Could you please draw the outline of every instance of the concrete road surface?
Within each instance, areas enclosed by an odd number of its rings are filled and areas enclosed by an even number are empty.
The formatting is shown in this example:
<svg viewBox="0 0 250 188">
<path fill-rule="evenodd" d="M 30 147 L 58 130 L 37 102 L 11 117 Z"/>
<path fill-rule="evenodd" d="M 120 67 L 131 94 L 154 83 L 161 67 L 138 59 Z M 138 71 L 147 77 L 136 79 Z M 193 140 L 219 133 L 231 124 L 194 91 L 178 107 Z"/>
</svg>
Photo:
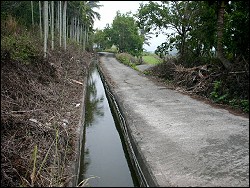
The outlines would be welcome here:
<svg viewBox="0 0 250 188">
<path fill-rule="evenodd" d="M 231 114 L 227 110 L 215 108 L 200 101 L 195 100 L 188 96 L 155 84 L 140 73 L 127 66 L 120 63 L 110 53 L 100 53 L 100 61 L 99 65 L 117 100 L 128 125 L 128 130 L 132 136 L 132 140 L 136 147 L 139 161 L 142 168 L 148 181 L 149 186 L 185 187 L 189 186 L 194 187 L 208 187 L 212 186 L 219 187 L 221 186 L 226 187 L 249 187 L 249 119 Z"/>
</svg>

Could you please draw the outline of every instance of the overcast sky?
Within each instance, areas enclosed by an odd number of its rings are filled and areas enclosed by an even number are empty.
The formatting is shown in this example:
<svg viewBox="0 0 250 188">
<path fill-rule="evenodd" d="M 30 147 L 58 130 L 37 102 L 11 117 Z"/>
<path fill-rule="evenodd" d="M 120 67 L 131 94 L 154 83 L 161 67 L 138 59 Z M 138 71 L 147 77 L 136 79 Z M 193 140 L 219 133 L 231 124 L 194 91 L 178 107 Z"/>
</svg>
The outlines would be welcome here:
<svg viewBox="0 0 250 188">
<path fill-rule="evenodd" d="M 101 14 L 101 19 L 99 20 L 95 20 L 94 26 L 95 30 L 96 28 L 100 29 L 104 29 L 107 23 L 110 25 L 112 24 L 113 20 L 115 17 L 118 10 L 122 13 L 125 13 L 131 11 L 132 13 L 136 13 L 139 8 L 140 3 L 146 3 L 149 1 L 98 1 L 100 2 L 99 4 L 104 6 L 94 10 Z M 165 38 L 164 35 L 160 35 L 157 37 L 154 36 L 156 35 L 153 35 L 151 40 L 148 42 L 150 42 L 150 46 L 144 45 L 144 47 L 147 51 L 151 51 L 154 52 L 154 51 L 157 47 L 159 45 L 164 42 L 165 42 Z"/>
</svg>

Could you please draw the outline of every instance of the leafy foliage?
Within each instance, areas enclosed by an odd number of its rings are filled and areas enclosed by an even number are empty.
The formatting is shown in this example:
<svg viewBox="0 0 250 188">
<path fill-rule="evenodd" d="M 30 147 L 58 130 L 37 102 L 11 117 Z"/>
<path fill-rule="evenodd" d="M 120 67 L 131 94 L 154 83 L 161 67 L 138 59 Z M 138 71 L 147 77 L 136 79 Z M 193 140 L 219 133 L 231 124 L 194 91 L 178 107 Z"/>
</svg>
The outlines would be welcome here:
<svg viewBox="0 0 250 188">
<path fill-rule="evenodd" d="M 141 4 L 136 16 L 138 21 L 137 22 L 140 28 L 142 28 L 148 32 L 157 30 L 170 29 L 173 31 L 165 33 L 166 39 L 156 50 L 155 52 L 162 57 L 163 57 L 175 48 L 179 53 L 179 60 L 182 64 L 190 67 L 202 63 L 201 57 L 209 58 L 215 56 L 215 52 L 217 45 L 217 41 L 216 37 L 217 33 L 217 4 L 211 4 L 205 1 L 179 1 L 167 2 L 161 1 L 163 2 L 150 2 L 146 4 Z M 225 34 L 223 39 L 223 43 L 226 56 L 233 61 L 238 57 L 241 56 L 248 60 L 249 60 L 249 35 L 246 33 L 249 33 L 249 2 L 243 1 L 232 1 L 226 5 L 224 30 Z M 156 36 L 159 34 L 155 31 Z"/>
<path fill-rule="evenodd" d="M 129 66 L 134 69 L 137 70 L 139 69 L 135 66 L 140 63 L 138 61 L 135 57 L 134 57 L 131 55 L 127 53 L 118 53 L 120 54 L 116 54 L 116 58 L 122 63 Z"/>
<path fill-rule="evenodd" d="M 139 29 L 134 19 L 130 14 L 131 13 L 122 14 L 118 11 L 115 17 L 111 26 L 111 28 L 108 24 L 103 31 L 101 31 L 97 30 L 95 34 L 95 42 L 100 49 L 110 48 L 113 45 L 117 46 L 119 50 L 119 52 L 126 52 L 131 54 L 135 56 L 139 56 L 143 51 L 143 44 L 144 38 L 143 36 L 139 34 Z"/>
<path fill-rule="evenodd" d="M 37 41 L 36 46 L 31 40 L 30 42 L 30 38 L 33 38 L 35 41 L 38 37 L 38 40 L 39 40 L 39 37 L 26 31 L 25 27 L 21 28 L 20 30 L 20 26 L 12 16 L 9 16 L 7 20 L 3 21 L 2 30 L 1 43 L 1 47 L 3 51 L 8 52 L 9 56 L 14 60 L 21 62 L 25 64 L 28 64 L 34 60 L 35 56 L 36 56 L 40 53 L 39 48 L 38 46 L 40 41 Z"/>
</svg>

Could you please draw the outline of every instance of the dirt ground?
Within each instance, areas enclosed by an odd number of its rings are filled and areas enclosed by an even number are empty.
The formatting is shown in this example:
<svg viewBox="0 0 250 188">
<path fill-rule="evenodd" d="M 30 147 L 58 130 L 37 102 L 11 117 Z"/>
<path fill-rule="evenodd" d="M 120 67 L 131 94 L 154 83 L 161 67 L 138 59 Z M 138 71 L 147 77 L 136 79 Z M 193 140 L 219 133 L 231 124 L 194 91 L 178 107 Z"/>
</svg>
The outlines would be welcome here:
<svg viewBox="0 0 250 188">
<path fill-rule="evenodd" d="M 92 58 L 93 54 L 86 52 L 84 53 L 71 46 L 67 51 L 59 51 L 51 53 L 46 61 L 39 57 L 35 57 L 33 62 L 27 65 L 22 64 L 21 62 L 13 61 L 7 52 L 1 52 L 1 146 L 1 186 L 64 186 L 72 179 L 72 174 L 69 174 L 69 161 L 73 161 L 75 156 L 75 147 L 76 129 L 79 125 L 80 109 L 80 104 L 83 96 L 83 81 Z"/>
</svg>

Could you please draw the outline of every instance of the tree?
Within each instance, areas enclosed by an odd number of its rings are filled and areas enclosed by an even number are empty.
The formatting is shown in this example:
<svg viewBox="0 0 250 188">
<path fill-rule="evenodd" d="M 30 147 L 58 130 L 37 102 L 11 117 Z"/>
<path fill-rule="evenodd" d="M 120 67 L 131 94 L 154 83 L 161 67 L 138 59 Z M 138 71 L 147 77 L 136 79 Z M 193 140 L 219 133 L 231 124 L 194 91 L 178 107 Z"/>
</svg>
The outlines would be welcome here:
<svg viewBox="0 0 250 188">
<path fill-rule="evenodd" d="M 32 26 L 34 26 L 34 14 L 33 5 L 33 1 L 31 1 L 31 5 L 32 19 Z"/>
<path fill-rule="evenodd" d="M 218 11 L 217 28 L 217 55 L 218 59 L 222 62 L 225 68 L 229 69 L 232 65 L 229 61 L 229 60 L 225 58 L 224 54 L 223 43 L 223 38 L 224 22 L 225 6 L 228 1 L 225 1 L 221 0 L 223 1 L 218 1 Z"/>
<path fill-rule="evenodd" d="M 224 38 L 223 43 L 226 47 L 225 56 L 230 59 L 231 62 L 232 60 L 240 57 L 246 59 L 244 60 L 249 60 L 249 53 L 250 55 L 249 48 L 249 35 L 246 33 L 249 33 L 249 1 L 231 1 L 226 8 L 225 13 L 224 22 L 225 20 L 224 28 L 225 26 L 224 33 Z"/>
<path fill-rule="evenodd" d="M 143 49 L 143 38 L 144 37 L 139 34 L 139 30 L 133 17 L 129 15 L 131 13 L 123 14 L 117 12 L 116 16 L 113 21 L 109 35 L 111 42 L 116 45 L 119 49 L 120 52 L 127 52 L 132 54 L 133 55 L 138 56 L 142 53 Z"/>
<path fill-rule="evenodd" d="M 59 44 L 61 48 L 62 45 L 62 1 L 59 1 L 59 8 L 58 12 L 59 16 Z"/>
<path fill-rule="evenodd" d="M 64 46 L 64 50 L 66 50 L 66 40 L 67 42 L 66 29 L 67 25 L 66 20 L 66 15 L 67 5 L 67 1 L 64 1 L 64 5 L 63 8 L 64 6 L 63 11 L 63 32 Z"/>
<path fill-rule="evenodd" d="M 89 33 L 93 32 L 93 26 L 94 20 L 95 18 L 100 19 L 100 14 L 93 9 L 98 8 L 102 5 L 98 5 L 99 1 L 69 1 L 68 6 L 68 20 L 70 20 L 70 24 L 69 29 L 70 29 L 69 34 L 71 39 L 72 39 L 79 44 L 81 44 L 84 50 L 85 50 L 86 47 L 88 43 L 88 38 Z"/>
<path fill-rule="evenodd" d="M 103 30 L 99 30 L 97 29 L 94 34 L 93 39 L 94 37 L 93 42 L 98 46 L 96 47 L 100 50 L 102 50 L 106 49 L 111 48 L 112 44 L 110 40 L 110 29 L 111 29 L 108 24 Z"/>
<path fill-rule="evenodd" d="M 51 49 L 54 50 L 54 1 L 51 1 Z"/>
<path fill-rule="evenodd" d="M 199 2 L 181 1 L 174 1 L 170 2 L 166 1 L 162 1 L 161 3 L 151 2 L 145 5 L 141 4 L 137 16 L 138 21 L 137 22 L 140 28 L 146 28 L 147 33 L 148 32 L 159 29 L 160 31 L 170 29 L 174 31 L 171 33 L 166 33 L 167 42 L 163 43 L 160 51 L 165 52 L 174 47 L 178 50 L 181 59 L 183 59 L 187 53 L 187 41 L 189 33 L 192 29 L 194 21 L 197 19 L 198 8 Z M 159 34 L 156 32 L 156 36 Z"/>
<path fill-rule="evenodd" d="M 44 21 L 44 58 L 48 57 L 47 56 L 47 47 L 48 31 L 48 1 L 44 1 L 43 11 Z"/>
<path fill-rule="evenodd" d="M 41 1 L 39 1 L 39 22 L 40 34 L 41 39 L 42 37 L 42 8 Z"/>
</svg>

